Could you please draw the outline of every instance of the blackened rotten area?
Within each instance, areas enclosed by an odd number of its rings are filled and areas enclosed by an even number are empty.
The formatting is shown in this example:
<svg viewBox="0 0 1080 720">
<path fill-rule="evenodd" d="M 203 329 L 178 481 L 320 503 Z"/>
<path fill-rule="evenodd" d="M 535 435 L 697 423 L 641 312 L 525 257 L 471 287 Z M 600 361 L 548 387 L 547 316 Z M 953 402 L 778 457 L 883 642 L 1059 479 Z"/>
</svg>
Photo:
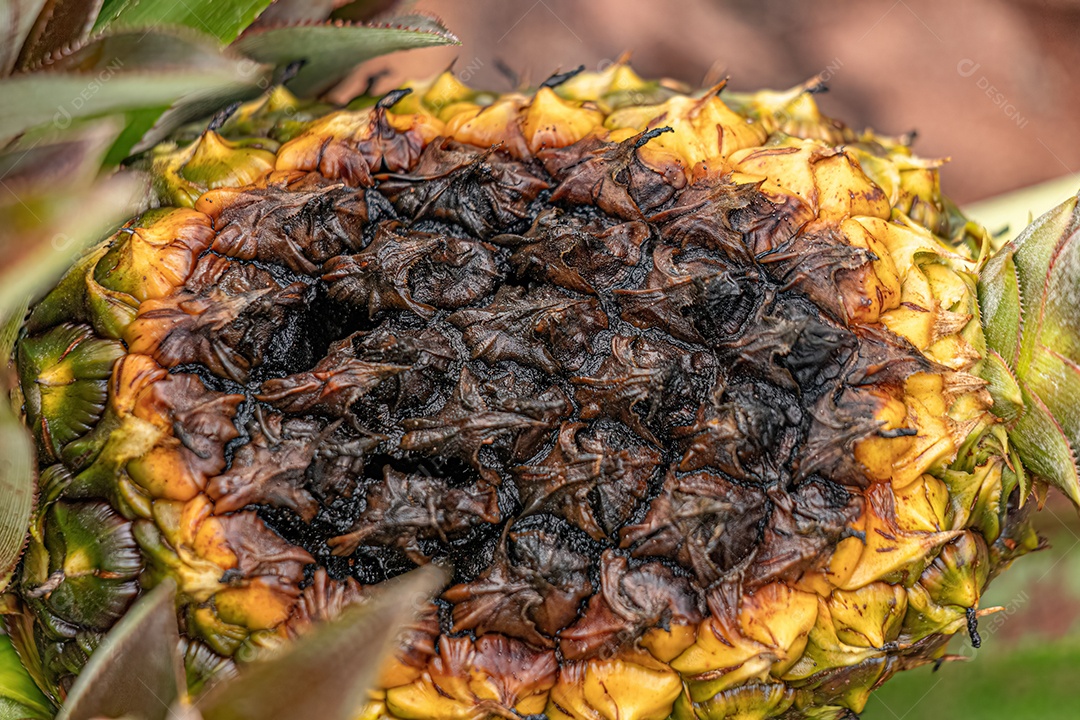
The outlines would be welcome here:
<svg viewBox="0 0 1080 720">
<path fill-rule="evenodd" d="M 850 473 L 851 442 L 875 430 L 873 403 L 845 403 L 846 447 L 813 447 L 814 466 L 800 465 L 815 426 L 839 402 L 850 383 L 893 382 L 873 374 L 883 357 L 915 355 L 899 342 L 854 331 L 810 299 L 835 295 L 835 273 L 789 283 L 780 264 L 757 260 L 798 233 L 806 209 L 773 203 L 752 186 L 735 186 L 719 176 L 679 182 L 638 162 L 633 147 L 590 139 L 527 163 L 448 141 L 429 144 L 413 173 L 375 175 L 376 187 L 356 192 L 316 179 L 258 192 L 222 215 L 215 251 L 285 268 L 291 277 L 249 274 L 225 294 L 283 293 L 297 274 L 303 299 L 270 311 L 259 303 L 235 304 L 248 334 L 218 333 L 201 360 L 211 373 L 230 370 L 213 358 L 230 357 L 253 407 L 251 422 L 283 429 L 248 433 L 232 454 L 234 463 L 247 444 L 263 442 L 269 458 L 286 442 L 306 443 L 306 467 L 263 489 L 236 490 L 280 536 L 306 549 L 334 575 L 374 584 L 428 561 L 455 567 L 451 631 L 497 629 L 540 645 L 605 608 L 581 593 L 614 583 L 629 595 L 622 605 L 639 608 L 641 628 L 658 618 L 691 620 L 702 608 L 701 588 L 736 575 L 755 585 L 797 576 L 820 565 L 860 512 L 862 478 Z M 587 654 L 609 642 L 581 637 L 570 653 Z M 532 613 L 525 629 L 503 621 L 524 607 Z M 273 340 L 254 347 L 249 334 Z"/>
</svg>

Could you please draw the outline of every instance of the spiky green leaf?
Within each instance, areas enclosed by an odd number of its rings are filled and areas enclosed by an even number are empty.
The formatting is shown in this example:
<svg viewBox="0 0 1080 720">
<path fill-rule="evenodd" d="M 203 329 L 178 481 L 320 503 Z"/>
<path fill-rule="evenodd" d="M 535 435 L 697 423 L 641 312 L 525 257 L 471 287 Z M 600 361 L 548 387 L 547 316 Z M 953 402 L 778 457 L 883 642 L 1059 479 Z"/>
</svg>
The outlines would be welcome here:
<svg viewBox="0 0 1080 720">
<path fill-rule="evenodd" d="M 0 317 L 5 317 L 59 277 L 87 246 L 134 211 L 145 187 L 145 181 L 130 173 L 99 180 L 95 179 L 102 157 L 117 134 L 116 123 L 100 122 L 55 138 L 44 136 L 36 139 L 26 148 L 19 146 L 0 156 L 0 172 L 5 172 L 3 193 L 0 197 L 0 251 L 5 259 L 0 269 Z"/>
<path fill-rule="evenodd" d="M 1019 330 L 1022 326 L 1021 302 L 1019 281 L 1011 247 L 1007 246 L 987 262 L 980 275 L 978 290 L 979 306 L 987 347 L 999 355 L 1010 367 L 1014 367 L 1019 349 Z"/>
<path fill-rule="evenodd" d="M 399 50 L 455 44 L 459 44 L 458 39 L 436 20 L 427 18 L 422 27 L 399 25 L 392 21 L 384 25 L 357 25 L 339 22 L 320 25 L 296 25 L 254 28 L 239 38 L 232 46 L 260 62 L 281 66 L 297 61 L 305 62 L 297 75 L 288 84 L 288 88 L 299 95 L 312 96 L 329 90 L 343 78 L 358 64 L 375 57 Z"/>
<path fill-rule="evenodd" d="M 117 166 L 132 154 L 134 149 L 169 108 L 163 106 L 137 109 L 126 114 L 124 128 L 113 144 L 102 163 L 104 167 L 109 168 Z"/>
<path fill-rule="evenodd" d="M 53 709 L 47 698 L 37 687 L 23 666 L 9 638 L 0 636 L 0 720 L 46 720 L 53 717 Z"/>
<path fill-rule="evenodd" d="M 1024 411 L 1022 392 L 1011 369 L 1001 356 L 995 351 L 989 350 L 983 362 L 980 376 L 988 382 L 987 388 L 993 400 L 992 410 L 994 414 L 1006 421 L 1016 420 Z"/>
<path fill-rule="evenodd" d="M 985 266 L 979 282 L 979 297 L 988 346 L 1005 361 L 999 365 L 991 352 L 981 370 L 995 400 L 995 413 L 1010 421 L 1008 434 L 1026 469 L 1059 489 L 1080 507 L 1080 471 L 1077 467 L 1076 449 L 1080 446 L 1080 242 L 1080 214 L 1076 196 L 1034 221 L 1018 238 L 1007 245 Z M 1015 401 L 1011 380 L 1021 388 L 1024 412 L 1017 414 L 1010 404 Z"/>
<path fill-rule="evenodd" d="M 336 5 L 340 4 L 338 0 L 277 0 L 260 16 L 254 26 L 277 26 L 302 22 L 318 22 L 327 19 L 334 10 Z"/>
<path fill-rule="evenodd" d="M 21 328 L 26 319 L 31 301 L 27 297 L 23 302 L 11 309 L 8 316 L 1 321 L 0 328 L 0 368 L 13 357 L 15 345 Z"/>
<path fill-rule="evenodd" d="M 223 43 L 230 43 L 270 5 L 272 0 L 188 0 L 106 0 L 95 29 L 99 31 L 108 30 L 164 26 L 176 26 L 187 27 L 214 37 Z"/>
<path fill-rule="evenodd" d="M 1026 469 L 1062 491 L 1080 507 L 1080 474 L 1077 469 L 1074 447 L 1053 414 L 1040 397 L 1029 388 L 1022 386 L 1026 413 L 1010 428 L 1009 435 L 1021 458 Z"/>
<path fill-rule="evenodd" d="M 79 118 L 170 104 L 181 98 L 190 99 L 228 92 L 238 93 L 266 82 L 265 69 L 249 59 L 221 53 L 213 42 L 192 34 L 169 31 L 132 31 L 97 38 L 75 51 L 51 63 L 49 72 L 15 76 L 0 81 L 0 139 L 12 137 L 30 128 L 51 123 L 54 128 L 64 130 Z"/>
<path fill-rule="evenodd" d="M 1030 390 L 1041 398 L 1062 429 L 1067 438 L 1074 442 L 1080 437 L 1080 368 L 1075 363 L 1049 347 L 1039 345 L 1025 374 L 1026 384 Z"/>
<path fill-rule="evenodd" d="M 1073 206 L 1072 215 L 1067 228 L 1055 246 L 1047 276 L 1041 290 L 1042 300 L 1039 321 L 1037 344 L 1059 354 L 1073 365 L 1080 363 L 1080 293 L 1080 208 Z M 1073 199 L 1069 204 L 1075 205 L 1078 199 Z"/>
<path fill-rule="evenodd" d="M 24 545 L 30 517 L 33 510 L 35 490 L 35 451 L 32 440 L 6 401 L 0 403 L 0 591 L 8 586 Z"/>
<path fill-rule="evenodd" d="M 1074 197 L 1037 219 L 1009 247 L 1013 247 L 1023 315 L 1026 319 L 1017 360 L 1018 371 L 1029 363 L 1040 340 L 1048 286 L 1052 266 L 1080 228 L 1080 216 L 1077 212 L 1077 198 Z M 1072 270 L 1071 282 L 1076 282 L 1080 268 L 1055 269 L 1058 274 Z"/>
<path fill-rule="evenodd" d="M 195 704 L 206 720 L 292 720 L 303 716 L 324 720 L 349 720 L 361 704 L 366 692 L 374 686 L 384 659 L 391 651 L 400 631 L 442 582 L 445 574 L 432 566 L 427 566 L 385 584 L 377 596 L 362 605 L 351 608 L 336 620 L 317 629 L 289 646 L 281 656 L 246 667 L 235 681 L 218 685 Z"/>
<path fill-rule="evenodd" d="M 69 187 L 84 187 L 90 184 L 98 173 L 102 157 L 117 134 L 118 124 L 111 121 L 99 121 L 80 125 L 64 132 L 48 132 L 28 134 L 0 154 L 0 175 L 8 192 L 6 196 L 0 196 L 0 205 L 16 204 L 20 197 L 32 197 L 45 193 L 66 191 Z"/>
<path fill-rule="evenodd" d="M 109 633 L 93 654 L 70 692 L 56 720 L 90 720 L 94 718 L 131 716 L 146 720 L 165 720 L 171 716 L 173 705 L 180 699 L 184 681 L 179 653 L 179 633 L 176 620 L 175 585 L 171 580 L 167 580 L 139 600 Z"/>
<path fill-rule="evenodd" d="M 88 36 L 101 8 L 102 0 L 48 0 L 43 11 L 34 25 L 19 56 L 19 66 L 23 69 L 31 68 L 47 60 L 54 54 L 82 43 Z"/>
<path fill-rule="evenodd" d="M 0 77 L 6 76 L 14 69 L 21 50 L 36 21 L 45 5 L 47 0 L 6 0 L 0 3 Z"/>
<path fill-rule="evenodd" d="M 29 199 L 16 205 L 0 209 L 0 223 L 12 223 L 21 231 L 16 237 L 0 236 L 0 251 L 7 258 L 0 270 L 0 312 L 6 315 L 28 297 L 36 294 L 60 277 L 65 269 L 93 242 L 134 211 L 145 191 L 145 183 L 129 173 L 96 184 L 88 189 L 71 191 L 68 195 Z M 34 226 L 39 218 L 42 224 Z"/>
</svg>

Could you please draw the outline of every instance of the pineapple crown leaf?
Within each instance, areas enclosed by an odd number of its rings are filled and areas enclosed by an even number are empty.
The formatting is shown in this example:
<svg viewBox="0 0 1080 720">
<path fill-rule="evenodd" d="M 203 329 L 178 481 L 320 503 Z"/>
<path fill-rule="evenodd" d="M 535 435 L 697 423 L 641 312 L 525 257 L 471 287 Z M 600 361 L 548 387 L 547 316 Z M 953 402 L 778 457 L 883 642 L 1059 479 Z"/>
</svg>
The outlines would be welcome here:
<svg viewBox="0 0 1080 720">
<path fill-rule="evenodd" d="M 251 28 L 232 45 L 247 56 L 259 62 L 280 66 L 302 61 L 303 65 L 295 76 L 285 86 L 300 96 L 320 95 L 336 85 L 359 63 L 392 51 L 461 43 L 437 18 L 424 16 L 408 16 L 373 24 L 358 24 L 342 20 L 315 21 L 307 20 L 285 24 Z"/>
<path fill-rule="evenodd" d="M 23 665 L 10 639 L 5 636 L 0 636 L 0 720 L 46 720 L 53 716 L 53 708 L 45 695 L 40 691 Z"/>
<path fill-rule="evenodd" d="M 250 665 L 232 682 L 217 685 L 194 704 L 205 720 L 240 720 L 257 717 L 266 720 L 288 720 L 298 717 L 318 717 L 327 720 L 348 720 L 363 703 L 365 693 L 375 685 L 384 660 L 394 647 L 399 633 L 446 580 L 447 572 L 430 564 L 379 586 L 379 593 L 368 602 L 347 609 L 341 616 L 303 636 L 271 660 Z"/>
<path fill-rule="evenodd" d="M 181 698 L 183 682 L 182 666 L 178 651 L 180 640 L 176 617 L 176 587 L 172 580 L 166 580 L 139 600 L 107 636 L 91 657 L 67 697 L 56 720 L 87 720 L 98 717 L 116 717 L 133 715 L 143 720 L 164 720 L 169 716 L 172 705 Z"/>
<path fill-rule="evenodd" d="M 0 81 L 0 91 L 7 101 L 0 111 L 0 137 L 14 137 L 32 128 L 51 122 L 55 128 L 64 129 L 78 119 L 170 104 L 185 98 L 209 96 L 226 92 L 231 96 L 240 92 L 255 93 L 259 83 L 265 81 L 265 69 L 245 58 L 218 52 L 216 46 L 194 33 L 168 29 L 147 33 L 132 31 L 100 36 L 52 58 L 45 72 L 18 74 Z"/>
<path fill-rule="evenodd" d="M 0 172 L 11 190 L 0 203 L 0 227 L 6 228 L 0 246 L 6 260 L 0 270 L 0 320 L 4 320 L 4 331 L 0 340 L 0 357 L 10 358 L 17 330 L 22 323 L 31 295 L 57 278 L 90 242 L 132 213 L 143 185 L 132 175 L 118 175 L 100 181 L 96 178 L 101 159 L 118 132 L 119 124 L 108 120 L 81 126 L 59 138 L 48 135 L 24 138 L 25 142 L 0 154 Z M 7 461 L 0 475 L 0 591 L 7 586 L 21 552 L 34 503 L 35 487 L 35 453 L 30 439 L 9 404 L 0 402 L 0 456 Z"/>
<path fill-rule="evenodd" d="M 231 43 L 272 4 L 272 0 L 186 0 L 180 3 L 169 0 L 106 0 L 93 29 L 97 32 L 110 30 L 169 25 L 189 27 L 214 37 L 221 43 Z"/>
<path fill-rule="evenodd" d="M 279 13 L 271 0 L 192 0 L 183 4 L 164 0 L 106 0 L 102 2 L 3 0 L 0 4 L 0 34 L 6 49 L 0 58 L 0 87 L 8 101 L 0 115 L 0 142 L 48 122 L 66 128 L 73 120 L 116 112 L 145 114 L 150 108 L 161 114 L 175 103 L 190 103 L 197 97 L 200 113 L 211 112 L 237 99 L 248 99 L 270 83 L 270 68 L 259 64 L 265 61 L 281 67 L 300 61 L 307 65 L 288 85 L 294 92 L 311 95 L 325 91 L 341 80 L 357 63 L 395 50 L 459 42 L 437 18 L 414 13 L 368 25 L 352 22 L 388 5 L 348 12 L 345 19 L 328 19 L 329 13 L 354 7 L 336 0 L 302 5 L 289 1 Z M 142 144 L 137 138 L 124 144 L 126 149 L 147 147 L 176 126 L 168 123 Z M 147 130 L 145 118 L 139 117 L 131 126 Z M 268 22 L 252 25 L 268 9 Z M 197 113 L 177 113 L 187 122 Z"/>
<path fill-rule="evenodd" d="M 0 222 L 11 222 L 10 228 L 24 228 L 2 239 L 6 265 L 0 273 L 0 317 L 7 318 L 41 287 L 58 277 L 88 245 L 137 209 L 145 193 L 145 184 L 130 173 L 113 177 L 84 188 L 74 189 L 66 196 L 51 195 L 28 199 L 33 203 L 20 203 L 0 208 Z"/>
<path fill-rule="evenodd" d="M 0 202 L 0 220 L 7 229 L 2 246 L 6 261 L 0 273 L 0 318 L 20 318 L 35 287 L 53 280 L 88 243 L 96 239 L 97 233 L 122 220 L 132 209 L 132 202 L 139 186 L 132 176 L 119 176 L 100 182 L 96 178 L 102 158 L 119 131 L 119 124 L 110 119 L 82 125 L 64 134 L 49 133 L 29 135 L 13 147 L 0 153 L 0 174 L 10 192 Z M 83 202 L 90 203 L 95 200 L 121 203 L 116 207 L 89 204 L 85 215 L 71 212 Z M 0 349 L 4 357 L 10 357 L 13 338 L 6 338 Z M 81 225 L 81 218 L 89 218 L 91 227 Z"/>
<path fill-rule="evenodd" d="M 46 131 L 28 134 L 10 147 L 0 152 L 0 174 L 11 193 L 0 201 L 0 206 L 14 202 L 13 197 L 37 196 L 61 185 L 64 189 L 87 186 L 96 178 L 103 156 L 120 131 L 119 123 L 106 119 L 78 125 L 65 132 Z"/>
<path fill-rule="evenodd" d="M 130 28 L 112 29 L 94 33 L 55 49 L 25 73 L 17 73 L 16 77 L 32 73 L 70 72 L 89 76 L 104 71 L 116 72 L 122 70 L 147 74 L 193 68 L 213 69 L 229 61 L 252 65 L 251 61 L 228 46 L 221 46 L 205 33 L 182 25 L 145 25 Z M 111 78 L 102 78 L 103 84 Z"/>
<path fill-rule="evenodd" d="M 328 18 L 346 0 L 278 0 L 270 5 L 249 27 L 257 27 L 276 24 L 285 24 L 307 20 L 320 20 Z"/>
<path fill-rule="evenodd" d="M 88 36 L 101 8 L 102 0 L 49 0 L 38 17 L 23 45 L 18 58 L 18 67 L 22 70 L 32 67 L 58 49 L 69 45 L 76 44 Z"/>
<path fill-rule="evenodd" d="M 987 346 L 991 353 L 981 369 L 995 403 L 995 412 L 1008 423 L 1009 436 L 1027 470 L 1061 490 L 1080 507 L 1080 472 L 1077 467 L 1075 447 L 1080 446 L 1080 291 L 1075 280 L 1080 273 L 1080 197 L 1073 197 L 1037 219 L 1021 235 L 1005 246 L 987 262 L 979 279 L 978 294 Z"/>
<path fill-rule="evenodd" d="M 390 17 L 397 7 L 403 4 L 400 0 L 276 0 L 259 17 L 251 26 L 256 28 L 265 26 L 298 22 L 309 20 L 320 21 L 328 18 L 363 23 L 376 21 L 381 17 Z"/>
<path fill-rule="evenodd" d="M 996 350 L 988 350 L 983 360 L 984 365 L 981 369 L 981 376 L 988 384 L 989 391 L 994 399 L 992 412 L 1006 422 L 1017 419 L 1024 411 L 1022 391 L 1009 365 Z"/>
<path fill-rule="evenodd" d="M 0 476 L 0 588 L 6 587 L 10 583 L 19 557 L 25 545 L 27 529 L 35 502 L 35 452 L 32 441 L 8 403 L 0 403 L 0 452 L 5 460 L 5 470 Z"/>
<path fill-rule="evenodd" d="M 45 5 L 47 0 L 3 0 L 0 4 L 0 77 L 6 76 L 15 68 L 21 51 Z"/>
<path fill-rule="evenodd" d="M 9 318 L 41 286 L 55 280 L 88 245 L 132 213 L 144 191 L 145 183 L 131 173 L 100 179 L 96 176 L 102 158 L 117 135 L 119 123 L 106 120 L 83 125 L 61 137 L 49 133 L 27 137 L 7 151 L 0 153 L 0 173 L 6 173 L 5 182 L 13 191 L 0 205 L 0 222 L 5 229 L 0 245 L 5 257 L 4 267 L 0 271 L 0 318 Z M 0 555 L 0 566 L 7 559 Z"/>
<path fill-rule="evenodd" d="M 398 6 L 407 6 L 412 3 L 405 3 L 400 0 L 333 0 L 337 6 L 331 16 L 337 19 L 342 19 L 360 22 L 367 22 L 393 14 Z"/>
</svg>

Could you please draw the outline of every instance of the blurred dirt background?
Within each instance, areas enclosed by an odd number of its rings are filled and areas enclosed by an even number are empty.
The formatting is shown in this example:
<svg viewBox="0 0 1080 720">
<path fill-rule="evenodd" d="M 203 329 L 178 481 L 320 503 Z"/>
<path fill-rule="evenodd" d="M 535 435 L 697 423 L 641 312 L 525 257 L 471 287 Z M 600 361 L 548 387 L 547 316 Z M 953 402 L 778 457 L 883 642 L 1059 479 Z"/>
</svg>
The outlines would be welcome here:
<svg viewBox="0 0 1080 720">
<path fill-rule="evenodd" d="M 462 46 L 416 51 L 369 64 L 353 84 L 380 68 L 391 71 L 376 88 L 384 91 L 406 77 L 426 77 L 454 63 L 457 74 L 471 84 L 509 91 L 513 84 L 499 68 L 501 64 L 535 83 L 559 69 L 604 67 L 625 51 L 632 51 L 634 67 L 643 75 L 672 77 L 692 84 L 729 75 L 731 88 L 790 87 L 821 71 L 829 77 L 830 93 L 820 99 L 826 111 L 853 125 L 895 134 L 917 129 L 916 151 L 923 156 L 951 156 L 943 181 L 947 192 L 962 203 L 1080 171 L 1080 0 L 677 0 L 418 0 L 414 7 L 439 15 L 461 39 Z"/>
</svg>

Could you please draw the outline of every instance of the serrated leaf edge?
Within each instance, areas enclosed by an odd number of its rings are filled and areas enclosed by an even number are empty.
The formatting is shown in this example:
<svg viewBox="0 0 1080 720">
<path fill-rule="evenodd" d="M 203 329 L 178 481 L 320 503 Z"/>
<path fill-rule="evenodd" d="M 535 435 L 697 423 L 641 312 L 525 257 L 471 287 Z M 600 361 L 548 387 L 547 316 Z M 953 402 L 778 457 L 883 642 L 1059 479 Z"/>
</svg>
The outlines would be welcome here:
<svg viewBox="0 0 1080 720">
<path fill-rule="evenodd" d="M 239 61 L 249 59 L 246 55 L 235 50 L 230 44 L 222 45 L 211 35 L 180 25 L 156 25 L 147 27 L 125 27 L 112 30 L 104 30 L 91 35 L 79 43 L 70 43 L 61 49 L 54 51 L 37 63 L 11 76 L 14 78 L 24 74 L 31 74 L 37 72 L 49 72 L 49 66 L 67 58 L 99 41 L 124 35 L 155 33 L 161 35 L 168 35 L 205 44 L 227 59 Z M 153 74 L 168 71 L 166 66 L 157 70 Z M 139 72 L 136 70 L 125 73 L 134 76 Z M 177 65 L 176 68 L 186 68 L 190 66 Z"/>
<path fill-rule="evenodd" d="M 995 349 L 987 348 L 985 352 L 984 360 L 992 358 L 999 360 L 1005 371 L 1016 385 L 1020 387 L 1019 381 L 1014 370 L 1006 360 Z M 1010 425 L 1014 424 L 1025 416 L 1027 409 L 1021 397 L 1019 414 L 1014 418 L 1008 421 Z M 986 388 L 989 392 L 993 384 L 980 374 L 980 378 L 987 382 Z"/>
<path fill-rule="evenodd" d="M 439 31 L 401 24 L 387 23 L 359 23 L 337 19 L 327 20 L 305 20 L 290 22 L 268 24 L 268 25 L 246 29 L 237 39 L 234 43 L 243 38 L 263 34 L 271 31 L 295 28 L 316 27 L 331 27 L 342 28 L 347 27 L 392 30 L 399 30 L 445 38 L 450 40 L 452 45 L 460 45 L 461 41 L 454 33 L 444 27 L 444 31 Z M 430 15 L 439 25 L 443 25 L 442 20 L 436 16 Z"/>
<path fill-rule="evenodd" d="M 1050 257 L 1037 306 L 1039 311 L 1036 324 L 1033 330 L 1035 336 L 1032 342 L 1032 352 L 1041 347 L 1052 352 L 1057 356 L 1058 353 L 1042 343 L 1040 337 L 1044 322 L 1048 296 L 1054 269 L 1067 244 L 1074 238 L 1080 236 L 1080 202 L 1073 212 L 1073 221 L 1069 223 L 1067 230 L 1057 242 Z"/>
<path fill-rule="evenodd" d="M 1041 396 L 1031 390 L 1026 382 L 1019 381 L 1020 386 L 1024 392 L 1039 408 L 1043 412 L 1059 433 L 1069 454 L 1074 473 L 1078 479 L 1078 485 L 1072 492 L 1052 482 L 1047 478 L 1042 479 L 1060 490 L 1075 504 L 1080 508 L 1080 463 L 1071 442 L 1065 433 L 1057 419 L 1046 405 Z"/>
<path fill-rule="evenodd" d="M 1080 193 L 1039 217 L 1024 230 L 1018 237 L 1003 248 L 1011 251 L 1017 276 L 1017 285 L 1020 302 L 1020 327 L 1017 332 L 1019 340 L 1014 368 L 1018 374 L 1023 374 L 1023 368 L 1019 367 L 1023 359 L 1034 351 L 1042 325 L 1042 315 L 1044 311 L 1046 294 L 1054 263 L 1059 255 L 1065 242 L 1080 230 Z M 1034 298 L 1038 312 L 1036 328 L 1028 327 L 1024 320 L 1025 300 L 1023 286 L 1023 271 L 1016 257 L 1026 242 L 1038 242 L 1033 239 L 1036 233 L 1045 231 L 1048 225 L 1055 222 L 1062 209 L 1070 202 L 1074 203 L 1068 219 L 1062 223 L 1064 230 L 1056 240 L 1047 262 L 1041 284 L 1042 289 L 1038 298 Z M 1031 283 L 1035 288 L 1040 286 L 1036 283 Z M 1035 334 L 1029 336 L 1029 330 Z"/>
</svg>

